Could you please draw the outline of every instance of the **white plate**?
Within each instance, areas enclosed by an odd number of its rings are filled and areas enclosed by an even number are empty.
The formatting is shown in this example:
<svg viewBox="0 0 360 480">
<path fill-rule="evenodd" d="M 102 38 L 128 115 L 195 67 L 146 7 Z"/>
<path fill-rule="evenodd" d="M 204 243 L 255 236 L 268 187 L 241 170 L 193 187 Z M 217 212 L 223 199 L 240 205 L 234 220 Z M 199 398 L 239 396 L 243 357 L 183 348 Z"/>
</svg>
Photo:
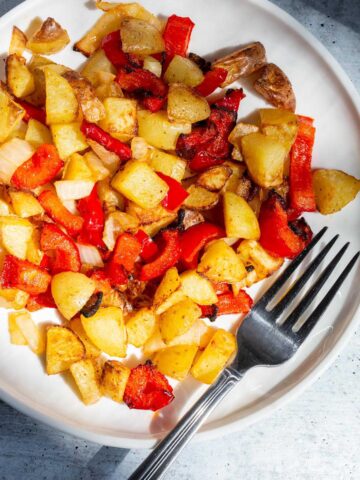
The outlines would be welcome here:
<svg viewBox="0 0 360 480">
<path fill-rule="evenodd" d="M 264 42 L 270 60 L 283 68 L 292 81 L 298 100 L 298 112 L 316 118 L 317 133 L 314 160 L 314 166 L 339 168 L 360 177 L 360 101 L 354 87 L 338 64 L 318 41 L 286 13 L 265 0 L 205 0 L 174 2 L 170 0 L 144 0 L 143 4 L 153 12 L 166 15 L 173 13 L 190 16 L 196 24 L 190 50 L 205 55 L 257 40 Z M 157 415 L 140 411 L 132 411 L 105 398 L 94 406 L 84 407 L 68 381 L 61 376 L 46 377 L 40 360 L 26 347 L 11 346 L 8 339 L 6 313 L 2 311 L 3 320 L 0 325 L 0 397 L 18 409 L 57 428 L 92 441 L 119 447 L 151 447 L 197 398 L 204 389 L 190 379 L 176 388 L 176 401 Z M 283 366 L 271 369 L 257 368 L 250 372 L 210 418 L 197 437 L 205 439 L 239 429 L 257 420 L 292 398 L 312 382 L 331 362 L 346 343 L 355 327 L 355 315 L 360 299 L 360 268 L 357 268 L 338 293 L 337 297 L 311 337 L 292 360 Z M 25 30 L 33 18 L 52 16 L 68 29 L 72 41 L 78 39 L 100 15 L 92 6 L 93 0 L 28 0 L 0 19 L 3 53 L 8 47 L 12 24 Z M 330 216 L 310 215 L 308 219 L 315 232 L 326 223 L 330 228 L 330 233 L 341 233 L 342 239 L 352 241 L 346 260 L 360 245 L 360 197 L 340 213 Z M 85 60 L 80 54 L 73 52 L 69 47 L 54 59 L 76 68 Z M 248 96 L 241 105 L 240 118 L 246 116 L 265 103 L 249 91 Z M 40 322 L 53 321 L 51 310 L 35 315 Z M 234 318 L 221 321 L 229 326 L 234 322 Z"/>
</svg>

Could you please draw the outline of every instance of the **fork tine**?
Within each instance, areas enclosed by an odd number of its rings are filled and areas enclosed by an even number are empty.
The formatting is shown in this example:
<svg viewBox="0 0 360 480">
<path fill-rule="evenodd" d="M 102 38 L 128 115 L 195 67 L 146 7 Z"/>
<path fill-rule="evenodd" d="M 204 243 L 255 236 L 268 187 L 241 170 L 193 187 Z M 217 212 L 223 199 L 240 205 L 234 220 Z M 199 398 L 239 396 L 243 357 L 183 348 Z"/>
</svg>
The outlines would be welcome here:
<svg viewBox="0 0 360 480">
<path fill-rule="evenodd" d="M 254 312 L 255 306 L 265 307 L 269 302 L 276 294 L 282 287 L 302 261 L 306 256 L 324 235 L 328 228 L 329 227 L 323 227 L 313 238 L 306 248 L 293 260 L 280 276 L 274 283 L 265 293 L 260 300 L 256 304 L 253 309 Z"/>
<path fill-rule="evenodd" d="M 308 318 L 304 324 L 296 334 L 297 338 L 300 343 L 304 341 L 323 314 L 331 302 L 341 286 L 351 271 L 359 257 L 360 252 L 357 252 L 347 265 L 333 285 L 320 303 Z"/>
<path fill-rule="evenodd" d="M 310 277 L 315 271 L 325 257 L 328 253 L 333 245 L 338 239 L 339 235 L 335 235 L 332 239 L 320 252 L 312 261 L 306 270 L 303 274 L 294 284 L 291 288 L 286 294 L 279 302 L 270 312 L 274 319 L 278 318 L 282 313 L 291 303 L 302 289 Z"/>
<path fill-rule="evenodd" d="M 290 331 L 293 327 L 297 321 L 306 309 L 311 303 L 314 299 L 324 284 L 329 277 L 349 246 L 349 242 L 342 247 L 342 248 L 335 256 L 329 264 L 322 273 L 316 282 L 309 290 L 301 301 L 287 318 L 283 324 L 283 329 L 286 331 Z"/>
</svg>

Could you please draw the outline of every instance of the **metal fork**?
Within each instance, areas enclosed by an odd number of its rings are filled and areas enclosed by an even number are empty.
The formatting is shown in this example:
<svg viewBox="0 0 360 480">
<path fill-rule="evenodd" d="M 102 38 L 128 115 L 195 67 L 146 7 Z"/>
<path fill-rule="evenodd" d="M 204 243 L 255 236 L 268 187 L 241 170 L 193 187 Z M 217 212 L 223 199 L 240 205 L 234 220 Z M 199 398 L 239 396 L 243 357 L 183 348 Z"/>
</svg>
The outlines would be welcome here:
<svg viewBox="0 0 360 480">
<path fill-rule="evenodd" d="M 294 327 L 302 315 L 315 298 L 348 248 L 349 243 L 345 244 L 334 257 L 295 308 L 291 310 L 290 306 L 311 276 L 316 270 L 337 240 L 339 236 L 334 236 L 311 262 L 302 275 L 292 286 L 283 298 L 270 310 L 268 306 L 306 256 L 320 240 L 328 228 L 324 227 L 313 239 L 307 247 L 285 270 L 254 306 L 251 311 L 245 318 L 237 332 L 237 341 L 238 347 L 235 359 L 220 375 L 215 383 L 210 386 L 207 390 L 171 431 L 156 447 L 131 476 L 128 480 L 153 480 L 161 478 L 166 470 L 197 431 L 208 416 L 220 402 L 235 386 L 249 369 L 255 366 L 274 366 L 279 365 L 290 359 L 302 344 L 325 311 L 357 261 L 360 252 L 356 253 L 320 302 L 299 329 L 295 331 Z M 279 324 L 278 320 L 285 311 L 289 312 L 285 321 Z"/>
</svg>

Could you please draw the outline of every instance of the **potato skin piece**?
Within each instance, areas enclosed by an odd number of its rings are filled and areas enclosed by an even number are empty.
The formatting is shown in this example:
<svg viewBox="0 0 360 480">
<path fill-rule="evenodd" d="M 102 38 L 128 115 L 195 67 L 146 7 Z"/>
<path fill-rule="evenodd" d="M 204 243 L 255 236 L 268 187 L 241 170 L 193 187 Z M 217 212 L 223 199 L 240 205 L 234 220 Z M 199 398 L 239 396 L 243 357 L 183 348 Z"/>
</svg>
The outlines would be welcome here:
<svg viewBox="0 0 360 480">
<path fill-rule="evenodd" d="M 296 100 L 292 85 L 289 79 L 286 75 L 277 65 L 270 63 L 261 69 L 259 78 L 254 82 L 254 89 L 270 103 L 276 107 L 288 110 L 295 111 L 296 105 Z"/>
<path fill-rule="evenodd" d="M 104 395 L 109 397 L 116 402 L 123 403 L 123 397 L 126 386 L 127 381 L 129 377 L 131 370 L 120 362 L 113 360 L 108 360 L 104 365 L 101 380 L 101 390 Z"/>
</svg>

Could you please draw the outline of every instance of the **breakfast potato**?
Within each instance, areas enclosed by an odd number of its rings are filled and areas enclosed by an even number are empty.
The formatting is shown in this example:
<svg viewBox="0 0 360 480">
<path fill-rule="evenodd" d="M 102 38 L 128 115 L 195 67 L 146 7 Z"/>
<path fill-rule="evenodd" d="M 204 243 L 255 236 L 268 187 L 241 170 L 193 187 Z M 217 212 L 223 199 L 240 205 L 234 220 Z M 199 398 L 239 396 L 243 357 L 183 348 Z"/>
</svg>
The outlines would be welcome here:
<svg viewBox="0 0 360 480">
<path fill-rule="evenodd" d="M 30 315 L 26 310 L 22 312 L 13 312 L 16 317 L 16 324 L 18 328 L 21 332 L 33 352 L 39 355 L 44 353 L 45 347 L 45 342 L 44 333 L 40 327 L 34 322 Z"/>
<path fill-rule="evenodd" d="M 95 290 L 95 282 L 82 273 L 72 272 L 62 272 L 53 276 L 51 284 L 51 291 L 56 305 L 61 314 L 68 320 L 69 320 L 83 308 Z"/>
<path fill-rule="evenodd" d="M 168 150 L 175 150 L 177 141 L 180 134 L 187 134 L 191 132 L 191 123 L 187 122 L 170 122 L 165 111 L 159 111 L 154 113 L 144 110 L 140 110 L 138 113 L 138 135 L 143 138 L 151 145 L 159 149 Z"/>
<path fill-rule="evenodd" d="M 185 200 L 183 204 L 187 209 L 198 211 L 208 210 L 214 207 L 218 203 L 219 199 L 219 194 L 208 190 L 200 186 L 193 184 L 187 190 L 189 196 Z"/>
<path fill-rule="evenodd" d="M 117 82 L 116 81 L 112 81 L 110 82 L 104 83 L 100 83 L 95 89 L 96 96 L 102 101 L 103 101 L 107 98 L 123 98 L 124 96 L 121 88 Z"/>
<path fill-rule="evenodd" d="M 12 312 L 8 314 L 8 330 L 11 344 L 16 345 L 28 345 L 28 343 L 25 337 L 18 326 L 16 322 L 16 320 L 18 316 L 18 312 Z"/>
<path fill-rule="evenodd" d="M 169 120 L 173 121 L 195 123 L 204 120 L 210 116 L 210 107 L 206 99 L 196 93 L 196 92 L 186 85 L 178 83 L 171 83 L 169 89 L 167 107 L 167 112 Z"/>
<path fill-rule="evenodd" d="M 84 181 L 93 181 L 93 174 L 84 157 L 77 153 L 71 155 L 66 163 L 63 174 L 63 180 Z"/>
<path fill-rule="evenodd" d="M 40 247 L 40 229 L 35 226 L 33 230 L 32 236 L 30 238 L 27 246 L 26 259 L 27 260 L 32 263 L 36 265 L 40 265 L 43 258 L 44 254 Z"/>
<path fill-rule="evenodd" d="M 35 53 L 47 55 L 56 53 L 62 50 L 70 41 L 67 31 L 60 26 L 52 17 L 48 17 L 42 24 L 39 30 L 35 32 L 33 36 L 28 41 L 26 45 L 28 49 Z"/>
<path fill-rule="evenodd" d="M 161 314 L 159 323 L 161 334 L 165 343 L 167 343 L 174 339 L 174 338 L 187 332 L 196 320 L 201 317 L 201 310 L 191 299 L 187 298 L 174 305 Z"/>
<path fill-rule="evenodd" d="M 48 127 L 40 122 L 34 119 L 29 119 L 28 124 L 25 135 L 25 140 L 36 148 L 43 144 L 52 144 L 53 142 L 51 133 Z"/>
<path fill-rule="evenodd" d="M 83 402 L 87 405 L 94 404 L 100 399 L 102 395 L 99 386 L 98 381 L 98 377 L 97 373 L 96 368 L 92 359 L 84 359 L 70 365 L 70 369 L 71 373 L 80 392 Z"/>
<path fill-rule="evenodd" d="M 196 184 L 201 187 L 212 192 L 218 192 L 223 188 L 230 177 L 232 173 L 231 168 L 227 165 L 219 165 L 211 167 L 204 172 L 200 174 L 196 181 Z"/>
<path fill-rule="evenodd" d="M 87 318 L 82 315 L 81 320 L 84 329 L 87 335 L 94 344 L 96 346 L 103 352 L 111 356 L 126 357 L 127 341 L 127 336 L 123 318 L 123 313 L 121 308 L 113 307 L 102 307 L 92 316 Z"/>
<path fill-rule="evenodd" d="M 104 117 L 99 124 L 104 130 L 108 132 L 114 137 L 124 141 L 128 141 L 137 134 L 137 104 L 136 100 L 115 97 L 112 97 L 104 99 L 103 104 L 105 109 L 105 113 Z"/>
<path fill-rule="evenodd" d="M 199 273 L 204 275 L 212 281 L 217 282 L 225 282 L 229 283 L 238 282 L 246 277 L 246 270 L 244 265 L 239 257 L 231 247 L 223 240 L 217 240 L 209 244 L 201 258 L 200 262 L 197 269 Z"/>
<path fill-rule="evenodd" d="M 162 349 L 156 353 L 152 360 L 155 365 L 161 373 L 181 381 L 185 379 L 190 370 L 195 356 L 198 349 L 197 345 L 177 345 Z"/>
<path fill-rule="evenodd" d="M 13 95 L 19 98 L 25 97 L 29 95 L 34 91 L 35 87 L 34 77 L 26 65 L 26 60 L 24 57 L 14 54 L 12 54 L 7 57 L 6 62 L 6 78 L 7 84 L 9 88 Z"/>
<path fill-rule="evenodd" d="M 158 231 L 167 226 L 171 223 L 176 219 L 177 215 L 176 213 L 171 213 L 168 211 L 160 204 L 153 208 L 143 208 L 139 206 L 133 202 L 128 202 L 126 208 L 126 213 L 138 219 L 139 227 L 147 233 L 151 237 L 155 235 Z"/>
<path fill-rule="evenodd" d="M 242 137 L 251 133 L 257 133 L 259 130 L 259 126 L 242 122 L 238 122 L 233 129 L 228 137 L 228 141 L 233 145 L 232 158 L 238 161 L 243 161 L 243 156 L 241 150 L 241 139 Z"/>
<path fill-rule="evenodd" d="M 127 162 L 124 169 L 116 174 L 111 183 L 114 188 L 127 198 L 143 208 L 154 208 L 164 199 L 169 189 L 168 185 L 153 171 L 149 165 L 144 162 L 138 161 Z"/>
<path fill-rule="evenodd" d="M 265 135 L 273 137 L 282 142 L 289 153 L 292 146 L 296 138 L 298 130 L 298 120 L 297 115 L 288 110 L 280 109 L 260 109 L 261 130 Z"/>
<path fill-rule="evenodd" d="M 228 191 L 236 193 L 240 182 L 241 182 L 244 175 L 246 171 L 246 166 L 244 162 L 240 163 L 231 161 L 227 161 L 222 165 L 224 165 L 228 166 L 231 170 L 231 174 L 225 185 L 222 190 L 224 191 Z"/>
<path fill-rule="evenodd" d="M 156 171 L 164 174 L 171 177 L 180 182 L 183 178 L 185 173 L 186 166 L 186 162 L 175 155 L 169 154 L 154 148 L 152 148 L 149 152 L 150 157 L 149 162 L 150 166 Z"/>
<path fill-rule="evenodd" d="M 143 20 L 136 18 L 125 18 L 121 24 L 120 33 L 122 45 L 122 50 L 125 52 L 140 55 L 151 55 L 165 51 L 165 44 L 160 31 L 153 25 Z"/>
<path fill-rule="evenodd" d="M 104 164 L 100 158 L 92 151 L 90 151 L 85 153 L 83 157 L 85 162 L 92 173 L 92 177 L 95 182 L 99 182 L 109 177 L 111 172 Z"/>
<path fill-rule="evenodd" d="M 191 60 L 189 58 L 178 55 L 174 55 L 165 72 L 164 76 L 164 80 L 170 84 L 174 83 L 178 83 L 186 85 L 190 87 L 194 87 L 198 85 L 203 81 L 204 77 L 203 73 L 199 67 Z"/>
<path fill-rule="evenodd" d="M 30 296 L 29 294 L 21 290 L 14 288 L 0 288 L 0 307 L 9 309 L 20 310 L 26 307 L 26 305 Z"/>
<path fill-rule="evenodd" d="M 26 47 L 27 42 L 27 38 L 24 32 L 17 27 L 13 26 L 11 38 L 9 48 L 9 55 L 15 54 L 20 56 L 24 54 L 23 53 Z"/>
<path fill-rule="evenodd" d="M 313 172 L 312 177 L 316 203 L 318 209 L 320 213 L 325 215 L 334 213 L 342 209 L 356 197 L 360 190 L 360 180 L 339 170 L 325 169 L 318 169 Z"/>
<path fill-rule="evenodd" d="M 257 240 L 260 236 L 260 227 L 256 215 L 244 198 L 232 192 L 225 192 L 223 196 L 224 219 L 226 232 L 227 237 L 232 238 L 254 239 Z"/>
<path fill-rule="evenodd" d="M 282 142 L 273 137 L 269 137 L 261 133 L 252 133 L 241 138 L 241 146 L 245 162 L 248 168 L 249 173 L 252 178 L 258 185 L 266 188 L 281 185 L 283 181 L 284 164 L 287 154 L 287 150 Z"/>
<path fill-rule="evenodd" d="M 104 395 L 111 398 L 113 400 L 120 403 L 122 402 L 126 386 L 131 370 L 120 362 L 113 360 L 108 360 L 104 365 L 101 380 L 101 390 Z"/>
<path fill-rule="evenodd" d="M 166 299 L 167 299 L 175 292 L 180 288 L 181 284 L 180 275 L 179 277 L 178 271 L 176 267 L 170 267 L 165 273 L 160 283 L 155 292 L 154 296 L 153 305 L 156 310 Z"/>
<path fill-rule="evenodd" d="M 11 200 L 12 207 L 15 214 L 22 218 L 26 218 L 31 217 L 37 215 L 41 215 L 44 211 L 41 205 L 38 200 L 34 197 L 32 193 L 28 192 L 16 191 L 9 191 L 9 195 Z"/>
<path fill-rule="evenodd" d="M 261 68 L 260 75 L 254 84 L 255 90 L 267 100 L 271 104 L 278 108 L 295 111 L 296 105 L 296 98 L 290 81 L 284 72 L 276 65 L 272 63 L 270 63 Z"/>
<path fill-rule="evenodd" d="M 65 124 L 73 122 L 77 119 L 78 111 L 78 103 L 74 91 L 67 80 L 57 73 L 48 67 L 46 67 L 45 72 L 46 98 L 46 123 L 51 125 L 56 124 Z"/>
<path fill-rule="evenodd" d="M 214 382 L 214 381 L 223 369 L 236 350 L 236 340 L 233 334 L 222 329 L 218 329 L 215 333 L 209 343 L 196 360 L 191 369 L 192 376 L 200 382 L 209 384 Z"/>
<path fill-rule="evenodd" d="M 99 356 L 101 352 L 98 347 L 96 347 L 87 335 L 83 327 L 80 317 L 76 317 L 71 320 L 68 325 L 71 330 L 76 334 L 83 344 L 85 351 L 86 358 L 91 358 L 95 359 Z"/>
<path fill-rule="evenodd" d="M 206 278 L 202 276 L 194 270 L 190 270 L 183 272 L 180 276 L 181 284 L 181 288 L 184 293 L 188 297 L 196 303 L 200 305 L 211 305 L 216 303 L 218 299 L 213 286 L 211 282 Z"/>
<path fill-rule="evenodd" d="M 7 251 L 9 253 L 21 259 L 26 259 L 27 250 L 29 241 L 33 233 L 34 226 L 29 220 L 15 216 L 2 216 L 0 219 L 0 233 L 2 245 Z"/>
<path fill-rule="evenodd" d="M 100 84 L 105 84 L 105 82 L 99 82 L 99 75 L 104 73 L 112 75 L 112 80 L 115 79 L 115 75 L 116 71 L 115 68 L 105 54 L 104 50 L 100 49 L 91 55 L 84 65 L 80 72 L 82 76 L 89 80 L 93 86 L 97 87 Z"/>
<path fill-rule="evenodd" d="M 82 342 L 76 334 L 68 328 L 59 326 L 52 326 L 47 329 L 46 354 L 46 371 L 48 375 L 57 374 L 69 369 L 72 364 L 82 359 L 85 355 L 85 348 Z"/>
<path fill-rule="evenodd" d="M 10 135 L 13 132 L 18 128 L 25 114 L 25 112 L 23 108 L 15 102 L 13 101 L 11 96 L 8 92 L 4 84 L 0 82 L 0 109 L 1 113 L 0 120 L 0 143 L 4 142 Z"/>
<path fill-rule="evenodd" d="M 80 129 L 80 124 L 76 122 L 72 123 L 67 123 L 61 124 L 51 125 L 51 133 L 56 147 L 61 158 L 65 159 L 74 153 L 82 151 L 89 147 L 84 136 Z"/>
<path fill-rule="evenodd" d="M 154 332 L 155 327 L 157 323 L 157 319 L 155 314 L 152 309 L 144 307 L 130 314 L 126 322 L 126 327 L 128 339 L 128 342 L 136 347 L 140 347 L 144 345 Z"/>
</svg>

